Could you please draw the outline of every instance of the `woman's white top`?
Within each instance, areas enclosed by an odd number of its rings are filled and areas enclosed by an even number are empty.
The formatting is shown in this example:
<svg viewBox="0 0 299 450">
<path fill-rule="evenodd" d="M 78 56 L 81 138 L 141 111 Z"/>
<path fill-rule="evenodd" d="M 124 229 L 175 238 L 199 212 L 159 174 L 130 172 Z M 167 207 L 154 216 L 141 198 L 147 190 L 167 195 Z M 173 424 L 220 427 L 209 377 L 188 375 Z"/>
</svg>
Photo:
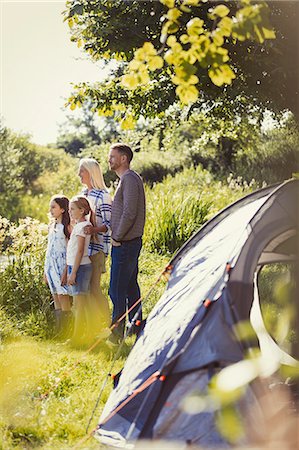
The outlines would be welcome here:
<svg viewBox="0 0 299 450">
<path fill-rule="evenodd" d="M 83 221 L 85 222 L 80 222 L 75 225 L 72 231 L 67 247 L 67 265 L 72 266 L 74 265 L 76 256 L 78 249 L 78 241 L 77 236 L 81 236 L 85 238 L 84 248 L 84 252 L 81 260 L 80 265 L 90 264 L 92 262 L 88 256 L 88 249 L 90 241 L 91 236 L 84 233 L 84 227 L 89 225 L 93 225 L 88 221 Z"/>
</svg>

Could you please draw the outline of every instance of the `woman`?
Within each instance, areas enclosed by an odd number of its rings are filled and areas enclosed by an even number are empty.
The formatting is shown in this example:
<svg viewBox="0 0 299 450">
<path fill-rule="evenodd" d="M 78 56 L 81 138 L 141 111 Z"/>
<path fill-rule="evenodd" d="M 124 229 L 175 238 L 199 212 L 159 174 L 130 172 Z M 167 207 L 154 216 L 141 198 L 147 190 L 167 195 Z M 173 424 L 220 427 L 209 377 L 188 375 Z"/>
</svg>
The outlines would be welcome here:
<svg viewBox="0 0 299 450">
<path fill-rule="evenodd" d="M 112 200 L 105 184 L 101 168 L 97 161 L 91 158 L 84 158 L 80 160 L 78 174 L 82 184 L 86 185 L 86 189 L 82 192 L 88 200 L 91 206 L 94 217 L 95 226 L 91 225 L 84 227 L 85 234 L 93 235 L 90 242 L 88 254 L 92 264 L 92 270 L 90 290 L 89 306 L 90 314 L 93 314 L 95 324 L 95 328 L 101 328 L 109 326 L 111 321 L 109 307 L 107 297 L 103 294 L 100 283 L 101 276 L 105 271 L 105 261 L 110 251 L 111 239 L 111 230 L 110 226 L 111 214 L 111 206 Z M 103 323 L 97 323 L 99 314 Z"/>
</svg>

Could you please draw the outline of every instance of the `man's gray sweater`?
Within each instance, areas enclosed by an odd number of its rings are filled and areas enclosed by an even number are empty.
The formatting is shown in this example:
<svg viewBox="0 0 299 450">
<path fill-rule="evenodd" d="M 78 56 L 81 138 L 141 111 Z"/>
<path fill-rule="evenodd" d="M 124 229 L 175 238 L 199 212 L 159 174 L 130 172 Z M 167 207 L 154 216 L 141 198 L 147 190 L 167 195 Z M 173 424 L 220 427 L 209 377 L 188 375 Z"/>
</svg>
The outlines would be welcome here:
<svg viewBox="0 0 299 450">
<path fill-rule="evenodd" d="M 128 170 L 121 176 L 115 195 L 112 205 L 111 227 L 112 231 L 112 237 L 114 240 L 119 242 L 132 240 L 143 235 L 145 220 L 145 195 L 143 183 L 141 177 L 135 172 L 131 170 Z"/>
</svg>

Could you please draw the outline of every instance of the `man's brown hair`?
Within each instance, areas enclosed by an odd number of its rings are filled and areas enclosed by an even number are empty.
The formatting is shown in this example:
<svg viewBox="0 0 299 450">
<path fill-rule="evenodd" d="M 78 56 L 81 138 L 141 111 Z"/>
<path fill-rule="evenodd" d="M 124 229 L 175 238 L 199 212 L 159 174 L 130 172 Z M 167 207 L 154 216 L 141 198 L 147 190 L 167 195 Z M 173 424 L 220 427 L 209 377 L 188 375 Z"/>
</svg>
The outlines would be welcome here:
<svg viewBox="0 0 299 450">
<path fill-rule="evenodd" d="M 127 159 L 129 163 L 132 161 L 133 157 L 133 152 L 130 146 L 126 144 L 120 143 L 115 143 L 109 148 L 114 149 L 115 149 L 120 153 L 127 156 Z"/>
</svg>

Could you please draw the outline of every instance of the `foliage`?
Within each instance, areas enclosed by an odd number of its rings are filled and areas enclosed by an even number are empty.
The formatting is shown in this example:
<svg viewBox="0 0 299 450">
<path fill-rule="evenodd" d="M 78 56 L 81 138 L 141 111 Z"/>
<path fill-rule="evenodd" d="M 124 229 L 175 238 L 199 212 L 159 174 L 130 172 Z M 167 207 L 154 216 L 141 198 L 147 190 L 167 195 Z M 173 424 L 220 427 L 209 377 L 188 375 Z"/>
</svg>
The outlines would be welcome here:
<svg viewBox="0 0 299 450">
<path fill-rule="evenodd" d="M 29 137 L 16 134 L 6 128 L 2 127 L 0 130 L 0 166 L 1 175 L 0 186 L 0 215 L 12 220 L 15 220 L 26 215 L 26 202 L 25 197 L 29 197 L 40 193 L 39 180 L 42 175 L 53 180 L 53 173 L 57 173 L 58 168 L 64 169 L 70 164 L 70 160 L 65 160 L 64 168 L 60 165 L 64 159 L 64 152 L 59 150 L 41 147 L 31 143 Z M 61 172 L 58 176 L 62 177 Z M 65 183 L 68 185 L 69 181 Z"/>
<path fill-rule="evenodd" d="M 12 317 L 17 324 L 18 330 L 28 332 L 35 336 L 44 337 L 49 334 L 49 326 L 51 322 L 51 296 L 48 288 L 43 281 L 44 262 L 46 243 L 46 235 L 47 227 L 42 225 L 36 220 L 28 218 L 20 220 L 20 225 L 11 224 L 7 233 L 10 237 L 11 243 L 7 248 L 5 254 L 7 257 L 6 265 L 0 273 L 0 305 L 7 314 Z"/>
<path fill-rule="evenodd" d="M 52 160 L 52 167 L 47 166 L 40 175 L 36 179 L 31 190 L 26 192 L 20 199 L 20 212 L 19 217 L 33 217 L 43 222 L 47 222 L 48 220 L 49 202 L 51 197 L 56 194 L 63 194 L 70 198 L 82 190 L 82 187 L 77 176 L 78 168 L 78 159 L 67 154 L 61 149 L 46 149 L 49 155 L 53 154 L 56 156 Z"/>
<path fill-rule="evenodd" d="M 234 158 L 234 167 L 235 171 L 247 180 L 254 178 L 260 182 L 264 181 L 269 184 L 291 178 L 299 169 L 299 132 L 298 125 L 293 118 L 287 116 L 274 126 L 274 128 L 264 131 L 256 138 L 254 147 L 248 147 L 244 146 L 236 151 Z"/>
<path fill-rule="evenodd" d="M 291 344 L 295 338 L 295 315 L 294 306 L 291 301 L 294 297 L 293 288 L 291 281 L 294 277 L 294 267 L 289 264 L 284 264 L 270 264 L 263 267 L 259 274 L 258 279 L 260 301 L 262 313 L 267 331 L 284 350 L 291 354 Z"/>
<path fill-rule="evenodd" d="M 15 217 L 18 213 L 18 203 L 20 194 L 27 190 L 40 170 L 35 147 L 29 141 L 27 137 L 23 136 L 18 136 L 12 133 L 7 129 L 1 126 L 0 133 L 0 169 L 1 173 L 0 188 L 0 215 L 7 215 L 8 218 Z"/>
<path fill-rule="evenodd" d="M 241 2 L 242 6 L 238 7 L 235 13 L 228 7 L 222 4 L 209 8 L 206 22 L 201 18 L 200 11 L 195 9 L 202 6 L 201 0 L 185 0 L 176 4 L 174 0 L 160 0 L 169 9 L 162 17 L 164 22 L 162 27 L 160 40 L 164 45 L 162 57 L 151 42 L 146 42 L 134 52 L 134 57 L 129 64 L 129 73 L 123 76 L 122 82 L 125 87 L 133 90 L 139 85 L 147 84 L 150 80 L 149 73 L 161 69 L 167 63 L 171 76 L 171 81 L 177 86 L 176 93 L 183 104 L 194 103 L 198 98 L 199 92 L 203 87 L 197 74 L 206 71 L 213 84 L 217 86 L 230 85 L 236 76 L 229 63 L 230 57 L 227 47 L 227 40 L 242 41 L 248 39 L 262 43 L 267 39 L 275 39 L 275 34 L 269 22 L 269 11 L 265 2 L 251 4 L 250 0 Z"/>
<path fill-rule="evenodd" d="M 172 254 L 205 223 L 209 219 L 217 212 L 233 201 L 250 192 L 257 187 L 255 183 L 248 184 L 241 179 L 235 180 L 230 178 L 225 182 L 214 181 L 210 173 L 198 166 L 196 170 L 192 168 L 186 169 L 175 177 L 167 176 L 163 183 L 155 184 L 151 190 L 148 187 L 146 191 L 147 203 L 147 218 L 144 235 L 145 241 L 145 245 L 149 250 L 164 253 Z"/>
<path fill-rule="evenodd" d="M 156 143 L 149 142 L 149 136 L 143 137 L 143 134 L 139 142 L 140 150 L 136 151 L 132 162 L 132 169 L 137 171 L 142 177 L 143 181 L 151 186 L 153 183 L 162 181 L 165 176 L 169 174 L 173 175 L 177 172 L 183 170 L 183 167 L 189 164 L 184 156 L 170 151 L 168 152 L 161 152 L 155 149 Z M 109 170 L 107 157 L 110 144 L 104 144 L 100 146 L 95 146 L 88 148 L 81 152 L 80 157 L 93 157 L 99 162 L 103 171 L 106 184 L 114 189 L 118 179 L 115 173 Z M 136 136 L 136 132 L 134 137 L 128 136 L 128 142 L 131 143 Z"/>
<path fill-rule="evenodd" d="M 208 100 L 223 100 L 230 108 L 237 97 L 246 98 L 255 104 L 274 105 L 279 109 L 290 108 L 296 115 L 298 92 L 297 87 L 298 65 L 291 62 L 297 60 L 297 47 L 296 40 L 298 13 L 296 2 L 257 2 L 249 0 L 233 1 L 215 5 L 213 1 L 190 0 L 134 1 L 130 2 L 103 0 L 78 0 L 67 2 L 65 17 L 71 29 L 71 39 L 94 59 L 118 60 L 116 68 L 106 81 L 92 85 L 84 83 L 75 86 L 76 92 L 70 99 L 71 109 L 81 106 L 87 98 L 102 115 L 116 114 L 126 129 L 133 126 L 135 117 L 142 115 L 152 117 L 166 110 L 178 97 L 185 103 L 194 102 L 199 104 Z"/>
<path fill-rule="evenodd" d="M 7 342 L 13 339 L 17 339 L 21 334 L 18 328 L 18 321 L 16 317 L 13 317 L 7 313 L 3 307 L 0 307 L 0 344 L 1 344 L 5 341 Z"/>
<path fill-rule="evenodd" d="M 110 117 L 105 117 L 99 118 L 97 114 L 94 111 L 91 104 L 87 102 L 83 106 L 78 117 L 68 115 L 65 122 L 61 124 L 56 144 L 57 148 L 63 148 L 68 153 L 75 156 L 79 154 L 81 150 L 94 145 L 98 145 L 105 141 L 117 140 L 119 133 L 119 127 L 114 119 Z"/>
</svg>

